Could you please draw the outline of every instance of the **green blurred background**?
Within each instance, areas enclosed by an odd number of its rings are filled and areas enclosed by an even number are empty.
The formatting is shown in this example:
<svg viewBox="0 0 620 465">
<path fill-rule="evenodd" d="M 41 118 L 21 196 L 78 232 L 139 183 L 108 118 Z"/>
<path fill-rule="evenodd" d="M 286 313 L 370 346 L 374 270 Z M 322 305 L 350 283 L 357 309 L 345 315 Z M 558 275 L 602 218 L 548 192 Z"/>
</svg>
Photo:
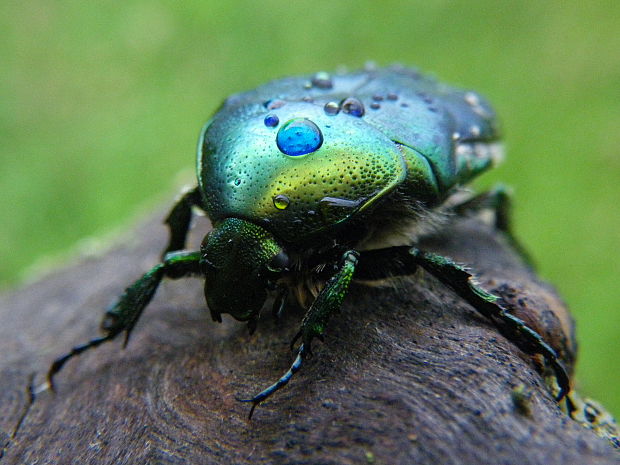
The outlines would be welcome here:
<svg viewBox="0 0 620 465">
<path fill-rule="evenodd" d="M 129 224 L 150 208 L 168 203 L 183 180 L 191 180 L 198 129 L 227 95 L 284 75 L 332 69 L 342 64 L 357 68 L 370 59 L 384 65 L 394 61 L 416 65 L 451 83 L 479 90 L 493 102 L 502 118 L 509 155 L 505 164 L 479 181 L 481 189 L 501 180 L 516 188 L 516 231 L 537 259 L 541 275 L 557 285 L 577 317 L 581 354 L 577 372 L 582 391 L 600 400 L 620 416 L 620 116 L 620 4 L 616 1 L 400 1 L 341 0 L 337 1 L 150 1 L 4 0 L 0 7 L 0 199 L 0 285 L 6 288 L 33 274 L 32 264 L 50 256 L 70 258 L 80 238 L 105 234 Z"/>
</svg>

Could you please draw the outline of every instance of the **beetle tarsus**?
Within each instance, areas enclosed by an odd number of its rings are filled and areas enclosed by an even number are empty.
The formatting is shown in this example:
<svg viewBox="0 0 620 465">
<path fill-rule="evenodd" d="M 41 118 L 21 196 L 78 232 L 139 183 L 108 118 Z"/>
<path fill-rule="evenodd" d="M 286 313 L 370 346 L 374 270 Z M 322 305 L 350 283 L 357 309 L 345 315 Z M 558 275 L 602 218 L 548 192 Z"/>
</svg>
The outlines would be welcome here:
<svg viewBox="0 0 620 465">
<path fill-rule="evenodd" d="M 307 354 L 303 344 L 301 344 L 299 348 L 295 359 L 288 371 L 276 382 L 252 398 L 250 399 L 236 399 L 241 402 L 252 402 L 252 406 L 249 413 L 248 419 L 251 420 L 253 414 L 256 407 L 262 402 L 286 385 L 297 371 L 301 368 L 303 360 L 306 358 Z"/>
<path fill-rule="evenodd" d="M 97 347 L 103 343 L 113 339 L 117 334 L 111 334 L 93 339 L 87 343 L 73 347 L 70 352 L 56 359 L 51 365 L 47 373 L 46 378 L 47 385 L 51 391 L 55 392 L 55 388 L 53 379 L 56 373 L 60 371 L 67 361 L 89 349 Z"/>
</svg>

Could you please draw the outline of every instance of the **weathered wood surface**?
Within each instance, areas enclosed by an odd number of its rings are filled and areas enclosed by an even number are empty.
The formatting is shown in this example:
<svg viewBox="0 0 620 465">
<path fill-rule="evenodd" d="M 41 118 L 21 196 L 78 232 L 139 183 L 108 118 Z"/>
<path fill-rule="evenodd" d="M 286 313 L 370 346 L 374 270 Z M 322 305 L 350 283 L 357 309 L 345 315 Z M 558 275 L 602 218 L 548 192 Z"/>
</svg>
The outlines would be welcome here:
<svg viewBox="0 0 620 465">
<path fill-rule="evenodd" d="M 139 228 L 124 244 L 98 257 L 92 257 L 0 298 L 0 440 L 4 448 L 0 464 L 229 464 L 272 463 L 281 464 L 601 464 L 620 463 L 620 455 L 605 442 L 566 417 L 551 398 L 530 360 L 450 291 L 423 272 L 390 288 L 353 287 L 341 313 L 330 325 L 325 344 L 316 343 L 315 356 L 283 391 L 258 408 L 251 423 L 247 419 L 249 405 L 236 402 L 235 396 L 250 396 L 275 380 L 292 362 L 288 346 L 302 315 L 297 311 L 289 312 L 278 326 L 266 311 L 254 336 L 249 336 L 244 325 L 226 318 L 222 325 L 213 323 L 205 309 L 201 280 L 166 281 L 138 324 L 127 349 L 121 351 L 122 341 L 114 341 L 71 361 L 57 378 L 57 393 L 41 392 L 31 403 L 27 386 L 40 384 L 51 360 L 72 346 L 96 335 L 103 308 L 134 279 L 154 263 L 167 237 L 164 227 L 153 221 Z M 483 225 L 465 220 L 426 243 L 427 247 L 477 268 L 482 282 L 495 289 L 505 284 L 526 292 L 529 305 L 561 307 L 551 289 L 537 281 L 508 248 Z M 511 389 L 522 383 L 532 395 L 530 417 L 519 413 L 511 400 Z M 194 245 L 205 230 L 196 228 Z"/>
</svg>

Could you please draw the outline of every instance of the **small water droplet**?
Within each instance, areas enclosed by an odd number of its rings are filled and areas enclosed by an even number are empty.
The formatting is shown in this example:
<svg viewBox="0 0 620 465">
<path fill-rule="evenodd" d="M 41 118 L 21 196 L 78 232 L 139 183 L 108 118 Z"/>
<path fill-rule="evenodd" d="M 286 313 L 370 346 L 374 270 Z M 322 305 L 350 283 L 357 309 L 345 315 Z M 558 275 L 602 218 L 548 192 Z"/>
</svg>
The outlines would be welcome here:
<svg viewBox="0 0 620 465">
<path fill-rule="evenodd" d="M 324 107 L 324 112 L 328 115 L 332 116 L 338 114 L 339 110 L 340 112 L 340 107 L 338 103 L 336 102 L 331 101 L 331 102 L 326 103 Z"/>
<path fill-rule="evenodd" d="M 459 132 L 454 132 L 452 135 L 452 139 L 455 140 L 461 139 L 459 138 L 461 137 Z"/>
<path fill-rule="evenodd" d="M 302 101 L 310 103 L 313 102 L 313 98 L 309 96 L 304 96 L 302 99 Z"/>
<path fill-rule="evenodd" d="M 328 207 L 336 207 L 352 209 L 357 208 L 363 201 L 363 199 L 355 200 L 351 200 L 342 198 L 325 196 L 320 201 L 320 205 Z"/>
<path fill-rule="evenodd" d="M 367 61 L 364 65 L 364 70 L 367 71 L 373 71 L 377 70 L 378 66 L 376 62 L 374 61 Z"/>
<path fill-rule="evenodd" d="M 472 136 L 476 137 L 480 136 L 481 132 L 481 130 L 479 126 L 475 125 L 473 125 L 470 129 Z"/>
<path fill-rule="evenodd" d="M 473 92 L 466 92 L 464 96 L 464 98 L 465 102 L 471 106 L 477 106 L 481 103 L 477 94 Z"/>
<path fill-rule="evenodd" d="M 279 124 L 279 120 L 278 116 L 272 114 L 268 114 L 264 119 L 264 122 L 265 126 L 270 127 L 275 127 Z"/>
<path fill-rule="evenodd" d="M 281 194 L 277 195 L 273 198 L 274 207 L 275 206 L 278 210 L 284 210 L 288 207 L 290 203 L 290 199 L 285 195 Z"/>
<path fill-rule="evenodd" d="M 403 108 L 405 108 L 409 107 L 409 104 L 404 102 L 399 105 Z"/>
<path fill-rule="evenodd" d="M 311 81 L 312 85 L 320 89 L 330 89 L 334 86 L 330 75 L 326 72 L 322 71 L 315 74 Z"/>
<path fill-rule="evenodd" d="M 303 86 L 304 89 L 308 90 L 312 88 L 312 82 L 308 81 L 304 83 Z"/>
<path fill-rule="evenodd" d="M 375 110 L 380 109 L 381 105 L 379 103 L 373 102 L 370 104 L 370 108 Z"/>
<path fill-rule="evenodd" d="M 267 110 L 272 110 L 280 108 L 286 104 L 287 103 L 283 100 L 277 99 L 272 99 L 274 100 L 269 100 L 264 103 L 265 108 L 269 109 Z"/>
<path fill-rule="evenodd" d="M 235 186 L 239 186 L 241 183 L 242 182 L 240 178 L 238 178 L 234 180 L 234 184 Z"/>
<path fill-rule="evenodd" d="M 385 98 L 381 95 L 376 94 L 378 95 L 373 95 L 372 99 L 375 101 L 383 101 L 384 99 Z"/>
<path fill-rule="evenodd" d="M 352 97 L 344 99 L 341 105 L 342 111 L 353 116 L 360 117 L 364 115 L 365 111 L 363 103 L 359 99 Z"/>
<path fill-rule="evenodd" d="M 398 95 L 394 93 L 388 93 L 387 95 L 387 99 L 392 101 L 396 101 L 398 99 Z"/>
</svg>

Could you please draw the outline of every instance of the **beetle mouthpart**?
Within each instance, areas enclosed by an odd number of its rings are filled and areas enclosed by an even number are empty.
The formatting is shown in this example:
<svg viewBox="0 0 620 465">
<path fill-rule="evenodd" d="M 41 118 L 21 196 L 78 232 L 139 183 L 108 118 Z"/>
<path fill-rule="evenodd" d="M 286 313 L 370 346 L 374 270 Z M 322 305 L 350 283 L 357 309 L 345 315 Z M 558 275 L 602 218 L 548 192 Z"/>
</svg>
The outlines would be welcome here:
<svg viewBox="0 0 620 465">
<path fill-rule="evenodd" d="M 256 224 L 236 218 L 229 218 L 216 225 L 215 229 L 206 236 L 201 246 L 202 264 L 206 279 L 205 286 L 205 296 L 212 315 L 216 320 L 220 321 L 219 314 L 228 313 L 238 320 L 247 321 L 257 316 L 267 297 L 267 289 L 274 276 L 285 271 L 289 263 L 288 256 L 270 233 Z"/>
</svg>

